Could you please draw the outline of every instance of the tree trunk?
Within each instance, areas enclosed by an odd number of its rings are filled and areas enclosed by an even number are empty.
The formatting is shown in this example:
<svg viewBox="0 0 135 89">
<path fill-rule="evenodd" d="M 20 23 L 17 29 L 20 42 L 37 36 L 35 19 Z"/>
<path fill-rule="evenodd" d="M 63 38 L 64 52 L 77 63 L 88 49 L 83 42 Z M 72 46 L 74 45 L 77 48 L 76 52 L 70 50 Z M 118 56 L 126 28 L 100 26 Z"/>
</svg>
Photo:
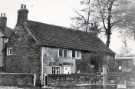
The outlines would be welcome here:
<svg viewBox="0 0 135 89">
<path fill-rule="evenodd" d="M 111 24 L 111 20 L 112 16 L 111 15 L 112 9 L 112 5 L 110 5 L 109 9 L 108 7 L 108 12 L 107 25 L 108 25 L 106 31 L 107 40 L 106 41 L 106 45 L 109 49 L 110 44 L 111 34 L 111 28 L 112 30 Z"/>
<path fill-rule="evenodd" d="M 107 35 L 106 46 L 107 47 L 109 48 L 110 44 L 110 42 L 111 34 L 107 34 L 106 37 Z"/>
</svg>

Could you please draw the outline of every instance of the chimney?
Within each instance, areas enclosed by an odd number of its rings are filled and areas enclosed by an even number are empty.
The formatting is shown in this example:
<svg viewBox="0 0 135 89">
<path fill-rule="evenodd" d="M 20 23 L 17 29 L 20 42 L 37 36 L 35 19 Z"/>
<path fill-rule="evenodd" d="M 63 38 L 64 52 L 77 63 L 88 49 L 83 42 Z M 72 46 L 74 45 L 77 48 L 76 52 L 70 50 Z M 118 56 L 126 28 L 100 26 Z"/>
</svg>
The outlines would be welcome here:
<svg viewBox="0 0 135 89">
<path fill-rule="evenodd" d="M 0 28 L 4 29 L 6 27 L 7 23 L 7 18 L 5 13 L 1 13 L 0 20 Z"/>
<path fill-rule="evenodd" d="M 27 22 L 28 16 L 28 11 L 25 4 L 21 4 L 21 7 L 18 11 L 17 26 L 18 25 L 22 25 L 26 20 Z"/>
</svg>

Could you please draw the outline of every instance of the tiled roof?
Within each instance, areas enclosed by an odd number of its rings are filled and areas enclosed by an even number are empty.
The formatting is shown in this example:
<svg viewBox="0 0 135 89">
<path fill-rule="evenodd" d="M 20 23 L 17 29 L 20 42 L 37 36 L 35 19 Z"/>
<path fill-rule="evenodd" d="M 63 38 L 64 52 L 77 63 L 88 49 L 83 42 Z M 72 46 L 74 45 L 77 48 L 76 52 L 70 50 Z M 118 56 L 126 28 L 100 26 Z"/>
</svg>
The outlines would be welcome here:
<svg viewBox="0 0 135 89">
<path fill-rule="evenodd" d="M 38 22 L 31 21 L 27 21 L 27 26 L 35 37 L 39 42 L 40 45 L 55 47 L 65 48 L 72 49 L 88 51 L 97 52 L 104 52 L 112 54 L 114 54 L 114 52 L 107 48 L 106 47 L 104 43 L 96 36 L 92 34 L 84 32 L 77 30 L 75 30 L 63 27 L 52 25 L 47 24 Z"/>
<path fill-rule="evenodd" d="M 3 35 L 7 37 L 10 37 L 14 32 L 11 28 L 7 27 L 3 28 L 0 28 L 0 33 L 1 31 Z"/>
<path fill-rule="evenodd" d="M 5 31 L 4 33 L 6 37 L 10 37 L 14 32 L 13 29 L 12 29 L 8 27 L 7 28 L 6 26 Z"/>
</svg>

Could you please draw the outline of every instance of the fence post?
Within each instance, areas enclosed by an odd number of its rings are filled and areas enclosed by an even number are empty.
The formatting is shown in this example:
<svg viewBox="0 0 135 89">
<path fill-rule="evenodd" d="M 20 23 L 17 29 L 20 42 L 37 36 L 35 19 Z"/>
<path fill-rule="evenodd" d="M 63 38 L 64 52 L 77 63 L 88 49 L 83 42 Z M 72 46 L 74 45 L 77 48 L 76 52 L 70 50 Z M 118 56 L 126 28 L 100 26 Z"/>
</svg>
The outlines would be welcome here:
<svg viewBox="0 0 135 89">
<path fill-rule="evenodd" d="M 33 81 L 35 87 L 36 85 L 36 73 L 34 73 L 34 76 Z"/>
</svg>

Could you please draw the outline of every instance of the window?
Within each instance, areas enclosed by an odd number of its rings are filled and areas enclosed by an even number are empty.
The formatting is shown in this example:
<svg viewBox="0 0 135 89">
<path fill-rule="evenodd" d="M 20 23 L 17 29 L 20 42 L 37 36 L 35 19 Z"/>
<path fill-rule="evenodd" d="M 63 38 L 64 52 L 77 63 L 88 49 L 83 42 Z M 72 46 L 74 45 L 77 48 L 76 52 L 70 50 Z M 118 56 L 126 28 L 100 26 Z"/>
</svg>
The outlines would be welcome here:
<svg viewBox="0 0 135 89">
<path fill-rule="evenodd" d="M 12 47 L 8 47 L 7 50 L 7 56 L 14 55 L 14 52 Z"/>
<path fill-rule="evenodd" d="M 52 69 L 52 74 L 60 74 L 60 67 L 58 66 L 53 66 Z"/>
<path fill-rule="evenodd" d="M 59 56 L 62 57 L 63 51 L 62 49 L 59 49 Z"/>
<path fill-rule="evenodd" d="M 67 51 L 68 50 L 64 49 L 64 57 L 67 57 Z"/>
<path fill-rule="evenodd" d="M 65 49 L 59 49 L 59 57 L 67 57 L 67 53 L 69 53 L 67 51 L 69 50 Z"/>
<path fill-rule="evenodd" d="M 79 51 L 73 50 L 63 49 L 59 49 L 58 53 L 59 51 L 58 56 L 61 57 L 67 57 L 80 59 L 81 57 L 81 52 Z"/>
<path fill-rule="evenodd" d="M 80 59 L 81 57 L 81 52 L 80 51 L 76 51 L 75 57 Z"/>
<path fill-rule="evenodd" d="M 71 50 L 67 50 L 67 57 L 72 58 L 72 51 Z"/>
<path fill-rule="evenodd" d="M 72 57 L 75 57 L 75 50 L 72 50 Z"/>
<path fill-rule="evenodd" d="M 72 50 L 72 57 L 77 58 L 81 58 L 81 52 L 79 51 Z"/>
</svg>

